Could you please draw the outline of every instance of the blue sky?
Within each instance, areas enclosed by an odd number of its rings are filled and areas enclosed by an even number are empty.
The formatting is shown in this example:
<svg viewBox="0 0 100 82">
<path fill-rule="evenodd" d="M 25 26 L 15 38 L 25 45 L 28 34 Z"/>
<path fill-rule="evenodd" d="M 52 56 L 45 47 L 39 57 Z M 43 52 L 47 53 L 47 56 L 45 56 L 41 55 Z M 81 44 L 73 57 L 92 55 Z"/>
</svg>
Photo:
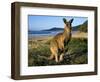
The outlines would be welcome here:
<svg viewBox="0 0 100 82">
<path fill-rule="evenodd" d="M 73 18 L 74 19 L 72 25 L 72 26 L 76 26 L 83 23 L 87 20 L 89 19 L 86 17 L 79 17 L 65 16 L 43 16 L 33 15 L 29 15 L 28 18 L 28 30 L 38 30 L 49 29 L 55 27 L 64 28 L 64 24 L 62 19 L 65 18 L 67 19 L 65 20 L 69 20 Z"/>
</svg>

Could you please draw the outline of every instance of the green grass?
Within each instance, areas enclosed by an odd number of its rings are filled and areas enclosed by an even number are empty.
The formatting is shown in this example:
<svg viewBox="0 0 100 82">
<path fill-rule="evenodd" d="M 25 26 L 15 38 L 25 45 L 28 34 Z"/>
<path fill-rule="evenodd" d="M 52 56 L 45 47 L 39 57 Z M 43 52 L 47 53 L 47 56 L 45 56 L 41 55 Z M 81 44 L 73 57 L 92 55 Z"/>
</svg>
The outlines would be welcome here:
<svg viewBox="0 0 100 82">
<path fill-rule="evenodd" d="M 49 48 L 49 41 L 45 42 L 41 41 L 35 41 L 29 42 L 30 45 L 34 45 L 28 49 L 28 66 L 41 66 L 56 65 L 65 65 L 80 64 L 85 64 L 89 63 L 87 61 L 88 57 L 87 59 L 88 56 L 87 55 L 88 50 L 87 52 L 87 39 L 85 38 L 72 38 L 68 45 L 69 46 L 64 47 L 67 49 L 68 47 L 68 51 L 67 51 L 64 56 L 64 60 L 62 62 L 56 63 L 55 60 L 49 60 L 47 59 L 50 55 L 51 54 Z"/>
</svg>

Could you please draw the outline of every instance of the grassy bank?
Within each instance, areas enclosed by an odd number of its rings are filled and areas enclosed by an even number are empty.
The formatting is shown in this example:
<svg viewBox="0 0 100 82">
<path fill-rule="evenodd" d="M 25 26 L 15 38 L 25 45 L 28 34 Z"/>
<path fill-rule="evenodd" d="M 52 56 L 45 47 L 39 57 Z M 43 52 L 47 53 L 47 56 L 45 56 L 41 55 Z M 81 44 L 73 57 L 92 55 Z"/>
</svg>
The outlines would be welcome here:
<svg viewBox="0 0 100 82">
<path fill-rule="evenodd" d="M 34 41 L 36 40 L 29 40 L 28 56 L 28 65 L 31 66 L 40 66 L 55 65 L 64 65 L 79 64 L 86 64 L 87 62 L 87 38 L 72 38 L 68 45 L 68 46 L 65 47 L 69 49 L 68 50 L 65 54 L 64 56 L 64 60 L 61 62 L 57 63 L 53 60 L 49 60 L 47 59 L 50 55 L 51 54 L 49 49 L 49 45 L 50 39 L 40 40 Z"/>
</svg>

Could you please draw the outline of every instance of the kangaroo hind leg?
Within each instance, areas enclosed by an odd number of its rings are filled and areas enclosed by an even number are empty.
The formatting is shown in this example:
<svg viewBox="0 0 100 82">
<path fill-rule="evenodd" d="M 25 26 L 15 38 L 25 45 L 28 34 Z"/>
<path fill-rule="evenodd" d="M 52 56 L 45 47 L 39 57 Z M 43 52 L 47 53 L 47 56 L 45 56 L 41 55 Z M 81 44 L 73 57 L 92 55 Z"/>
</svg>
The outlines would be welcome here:
<svg viewBox="0 0 100 82">
<path fill-rule="evenodd" d="M 63 61 L 64 55 L 64 53 L 63 53 L 60 55 L 59 62 Z"/>
<path fill-rule="evenodd" d="M 50 54 L 52 55 L 48 58 L 51 59 L 55 58 L 55 61 L 58 62 L 58 57 L 57 53 L 58 53 L 57 47 L 51 47 L 50 50 L 52 54 Z"/>
<path fill-rule="evenodd" d="M 58 60 L 58 56 L 55 52 L 55 61 L 58 62 L 60 62 Z"/>
<path fill-rule="evenodd" d="M 64 46 L 61 51 L 61 54 L 59 58 L 59 62 L 63 61 L 65 51 Z"/>
</svg>

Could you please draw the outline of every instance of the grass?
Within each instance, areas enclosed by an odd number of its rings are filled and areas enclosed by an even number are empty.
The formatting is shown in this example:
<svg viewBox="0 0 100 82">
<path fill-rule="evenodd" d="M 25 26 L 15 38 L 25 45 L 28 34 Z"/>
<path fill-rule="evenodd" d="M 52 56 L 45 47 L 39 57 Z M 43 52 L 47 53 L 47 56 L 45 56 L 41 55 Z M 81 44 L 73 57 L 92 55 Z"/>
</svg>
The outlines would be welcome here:
<svg viewBox="0 0 100 82">
<path fill-rule="evenodd" d="M 65 65 L 80 64 L 85 64 L 89 63 L 87 61 L 87 56 L 88 58 L 87 54 L 88 50 L 87 52 L 87 38 L 72 38 L 67 47 L 66 45 L 65 48 L 68 48 L 68 51 L 66 52 L 64 56 L 64 60 L 61 62 L 57 63 L 53 60 L 49 60 L 47 59 L 50 55 L 51 54 L 49 48 L 49 42 L 51 41 L 47 40 L 49 41 L 36 40 L 38 41 L 29 41 L 28 56 L 28 66 L 41 66 L 56 65 Z"/>
</svg>

